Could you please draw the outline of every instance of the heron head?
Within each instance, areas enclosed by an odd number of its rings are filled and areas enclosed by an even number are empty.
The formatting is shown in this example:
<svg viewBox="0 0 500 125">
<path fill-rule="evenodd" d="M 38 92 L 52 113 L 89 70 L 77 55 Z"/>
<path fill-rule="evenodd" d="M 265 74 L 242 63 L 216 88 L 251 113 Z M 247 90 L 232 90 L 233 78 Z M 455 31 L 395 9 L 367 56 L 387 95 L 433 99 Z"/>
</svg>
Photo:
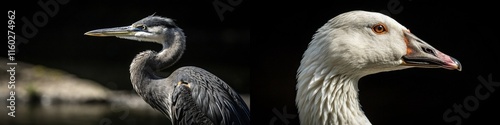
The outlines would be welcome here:
<svg viewBox="0 0 500 125">
<path fill-rule="evenodd" d="M 339 67 L 348 67 L 346 72 L 359 71 L 355 73 L 365 75 L 379 72 L 403 69 L 412 67 L 429 68 L 440 68 L 461 70 L 461 64 L 455 59 L 441 52 L 414 35 L 405 27 L 393 19 L 380 13 L 361 11 L 351 11 L 337 16 L 332 19 L 317 31 L 310 46 L 316 46 L 319 48 L 323 48 L 327 59 L 330 63 Z"/>
<path fill-rule="evenodd" d="M 172 35 L 176 32 L 183 31 L 178 27 L 176 26 L 172 19 L 163 17 L 155 16 L 149 16 L 142 19 L 132 24 L 133 25 L 119 27 L 109 28 L 98 29 L 86 32 L 85 35 L 94 36 L 114 36 L 120 38 L 133 40 L 142 41 L 153 42 L 162 44 L 170 37 L 174 37 L 169 35 Z"/>
</svg>

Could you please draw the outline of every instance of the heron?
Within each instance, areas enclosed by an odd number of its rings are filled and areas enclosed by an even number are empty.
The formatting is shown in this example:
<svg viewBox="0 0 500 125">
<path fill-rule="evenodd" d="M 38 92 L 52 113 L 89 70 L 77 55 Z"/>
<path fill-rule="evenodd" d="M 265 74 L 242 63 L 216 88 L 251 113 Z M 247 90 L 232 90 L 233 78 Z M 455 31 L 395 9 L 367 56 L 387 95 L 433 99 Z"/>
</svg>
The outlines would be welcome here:
<svg viewBox="0 0 500 125">
<path fill-rule="evenodd" d="M 130 78 L 133 88 L 139 96 L 153 108 L 165 115 L 175 125 L 190 125 L 194 124 L 215 125 L 246 125 L 250 124 L 250 112 L 246 104 L 237 92 L 236 92 L 227 84 L 215 75 L 201 68 L 193 66 L 186 66 L 179 68 L 174 71 L 167 77 L 161 77 L 158 72 L 171 66 L 181 58 L 186 45 L 186 38 L 182 29 L 177 26 L 172 19 L 165 17 L 151 15 L 140 20 L 128 26 L 98 29 L 86 32 L 85 35 L 94 36 L 113 36 L 118 38 L 162 44 L 163 48 L 160 52 L 149 50 L 144 51 L 136 55 L 130 66 Z"/>
<path fill-rule="evenodd" d="M 363 77 L 372 74 L 389 71 L 405 69 L 414 67 L 427 68 L 441 68 L 461 71 L 462 67 L 459 61 L 441 52 L 417 37 L 406 28 L 395 20 L 380 13 L 357 10 L 343 13 L 338 15 L 330 20 L 320 28 L 316 32 L 304 53 L 297 72 L 296 97 L 296 102 L 298 109 L 300 122 L 304 125 L 370 125 L 371 123 L 362 110 L 358 97 L 358 81 Z"/>
</svg>

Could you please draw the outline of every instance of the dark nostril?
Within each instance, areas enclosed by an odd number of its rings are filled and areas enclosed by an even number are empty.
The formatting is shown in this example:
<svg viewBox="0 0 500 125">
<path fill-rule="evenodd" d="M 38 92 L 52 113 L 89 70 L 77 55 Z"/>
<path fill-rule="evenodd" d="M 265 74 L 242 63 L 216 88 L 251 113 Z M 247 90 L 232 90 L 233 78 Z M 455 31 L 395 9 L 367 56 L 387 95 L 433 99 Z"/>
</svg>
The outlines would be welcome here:
<svg viewBox="0 0 500 125">
<path fill-rule="evenodd" d="M 435 53 L 433 49 L 424 47 L 421 47 L 422 51 L 424 51 L 426 53 L 430 54 L 435 55 Z"/>
</svg>

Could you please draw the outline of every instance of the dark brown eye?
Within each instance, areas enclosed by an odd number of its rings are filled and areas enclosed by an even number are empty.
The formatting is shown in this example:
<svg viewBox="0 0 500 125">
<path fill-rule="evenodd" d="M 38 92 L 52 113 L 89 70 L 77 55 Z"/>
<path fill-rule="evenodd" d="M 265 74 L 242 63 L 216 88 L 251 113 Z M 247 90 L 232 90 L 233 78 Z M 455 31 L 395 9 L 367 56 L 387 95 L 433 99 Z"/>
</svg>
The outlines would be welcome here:
<svg viewBox="0 0 500 125">
<path fill-rule="evenodd" d="M 386 33 L 387 31 L 386 26 L 383 24 L 377 24 L 372 27 L 373 32 L 380 34 Z"/>
</svg>

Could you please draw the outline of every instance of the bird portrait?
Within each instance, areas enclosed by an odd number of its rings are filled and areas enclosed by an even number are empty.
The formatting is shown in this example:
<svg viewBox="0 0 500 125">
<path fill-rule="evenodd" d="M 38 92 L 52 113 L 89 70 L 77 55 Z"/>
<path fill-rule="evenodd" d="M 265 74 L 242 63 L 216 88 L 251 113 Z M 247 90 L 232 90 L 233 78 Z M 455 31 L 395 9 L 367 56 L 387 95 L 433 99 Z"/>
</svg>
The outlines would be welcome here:
<svg viewBox="0 0 500 125">
<path fill-rule="evenodd" d="M 164 17 L 152 15 L 144 18 L 128 26 L 93 30 L 85 33 L 85 35 L 94 36 L 113 36 L 119 38 L 147 42 L 160 43 L 163 47 L 160 52 L 149 50 L 144 51 L 136 55 L 130 66 L 130 79 L 134 89 L 149 105 L 163 114 L 171 121 L 173 125 L 191 125 L 195 124 L 212 125 L 246 125 L 250 124 L 250 112 L 248 107 L 239 94 L 221 79 L 209 72 L 201 68 L 193 66 L 184 66 L 174 71 L 166 78 L 156 75 L 158 71 L 170 67 L 180 59 L 186 47 L 186 38 L 182 29 L 177 26 L 172 19 Z"/>
<path fill-rule="evenodd" d="M 416 36 L 408 29 L 390 17 L 380 13 L 364 11 L 350 11 L 341 14 L 333 18 L 317 30 L 303 55 L 300 65 L 297 72 L 296 97 L 296 102 L 301 124 L 306 125 L 371 125 L 369 120 L 361 109 L 358 97 L 358 81 L 363 77 L 372 74 L 383 72 L 412 68 L 441 68 L 461 71 L 462 67 L 459 61 L 440 51 Z"/>
</svg>

